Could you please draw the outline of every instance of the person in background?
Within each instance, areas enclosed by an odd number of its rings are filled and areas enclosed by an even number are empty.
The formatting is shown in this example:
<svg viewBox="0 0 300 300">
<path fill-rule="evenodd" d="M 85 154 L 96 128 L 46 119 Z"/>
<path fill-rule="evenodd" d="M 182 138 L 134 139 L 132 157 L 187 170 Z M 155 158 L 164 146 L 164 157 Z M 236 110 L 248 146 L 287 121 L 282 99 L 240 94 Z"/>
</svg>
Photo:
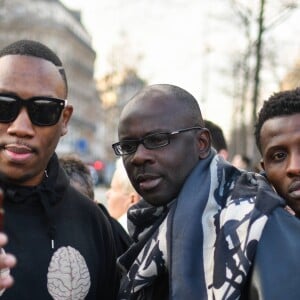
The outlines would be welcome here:
<svg viewBox="0 0 300 300">
<path fill-rule="evenodd" d="M 233 158 L 231 163 L 236 167 L 245 170 L 249 170 L 250 172 L 251 166 L 251 161 L 249 157 L 245 155 L 241 154 L 235 154 Z"/>
<path fill-rule="evenodd" d="M 227 160 L 229 155 L 228 151 L 227 144 L 222 128 L 218 125 L 208 120 L 204 120 L 204 125 L 209 131 L 211 135 L 211 143 L 212 147 L 216 149 L 217 153 L 222 156 L 225 160 Z"/>
<path fill-rule="evenodd" d="M 5 300 L 60 299 L 115 299 L 115 293 L 119 284 L 115 265 L 116 253 L 111 227 L 105 216 L 92 201 L 87 201 L 85 197 L 70 185 L 68 178 L 59 164 L 55 149 L 61 137 L 67 134 L 69 121 L 73 111 L 71 101 L 67 100 L 68 90 L 66 74 L 61 61 L 51 49 L 38 41 L 28 40 L 19 40 L 0 50 L 0 186 L 4 193 L 4 209 L 5 213 L 4 230 L 9 239 L 4 249 L 8 253 L 14 253 L 19 263 L 10 271 L 15 281 L 14 285 L 5 291 L 1 297 Z"/>
<path fill-rule="evenodd" d="M 261 165 L 265 175 L 276 191 L 282 198 L 285 209 L 275 210 L 273 215 L 265 228 L 261 239 L 258 245 L 253 268 L 253 274 L 249 286 L 249 296 L 245 299 L 266 299 L 279 300 L 283 299 L 296 300 L 300 299 L 300 292 L 299 287 L 300 279 L 300 275 L 299 271 L 300 267 L 299 257 L 300 249 L 300 241 L 299 237 L 300 229 L 300 119 L 300 89 L 279 92 L 272 95 L 264 103 L 258 114 L 257 122 L 255 126 L 255 134 L 256 144 L 262 156 Z"/>
<path fill-rule="evenodd" d="M 129 179 L 121 159 L 116 160 L 116 168 L 113 175 L 111 182 L 110 188 L 108 190 L 106 194 L 107 200 L 107 205 L 109 214 L 114 218 L 119 221 L 119 222 L 128 233 L 127 224 L 127 212 L 130 207 L 135 204 L 140 200 L 140 196 L 133 187 Z"/>
<path fill-rule="evenodd" d="M 94 188 L 93 179 L 91 175 L 90 171 L 88 167 L 77 155 L 73 154 L 64 155 L 59 158 L 60 164 L 64 170 L 67 174 L 70 180 L 70 184 L 79 191 L 93 201 L 97 202 L 94 198 Z"/>
<path fill-rule="evenodd" d="M 204 127 L 204 123 L 198 103 L 192 95 L 180 87 L 166 84 L 159 84 L 146 87 L 137 93 L 125 106 L 121 113 L 118 128 L 119 141 L 112 145 L 116 155 L 122 156 L 125 168 L 132 184 L 143 199 L 129 209 L 128 214 L 129 232 L 135 242 L 125 254 L 117 259 L 123 273 L 119 295 L 119 299 L 157 299 L 164 300 L 187 299 L 191 300 L 208 299 L 239 299 L 243 292 L 248 278 L 256 247 L 265 226 L 274 210 L 280 208 L 281 200 L 260 174 L 243 172 L 221 158 L 211 146 L 211 137 L 208 129 Z"/>
<path fill-rule="evenodd" d="M 88 197 L 90 201 L 91 200 L 97 203 L 98 206 L 107 217 L 111 225 L 113 232 L 117 254 L 118 257 L 125 252 L 133 242 L 127 233 L 120 224 L 120 223 L 110 216 L 105 206 L 94 198 L 94 190 L 93 179 L 89 169 L 88 165 L 83 162 L 77 155 L 73 154 L 67 154 L 69 155 L 64 155 L 59 158 L 60 164 L 65 171 L 68 176 L 70 180 L 70 184 L 84 195 Z"/>
</svg>

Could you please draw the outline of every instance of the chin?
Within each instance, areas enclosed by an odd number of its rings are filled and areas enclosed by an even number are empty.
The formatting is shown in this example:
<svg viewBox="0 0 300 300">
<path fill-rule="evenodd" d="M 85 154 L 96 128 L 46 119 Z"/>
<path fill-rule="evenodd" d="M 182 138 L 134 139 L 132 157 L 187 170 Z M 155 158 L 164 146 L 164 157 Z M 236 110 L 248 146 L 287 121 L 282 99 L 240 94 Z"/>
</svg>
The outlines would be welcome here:
<svg viewBox="0 0 300 300">
<path fill-rule="evenodd" d="M 166 198 L 161 199 L 156 197 L 155 198 L 148 197 L 144 198 L 146 202 L 147 202 L 153 206 L 157 207 L 166 205 L 170 202 L 172 201 L 170 200 L 166 200 Z"/>
</svg>

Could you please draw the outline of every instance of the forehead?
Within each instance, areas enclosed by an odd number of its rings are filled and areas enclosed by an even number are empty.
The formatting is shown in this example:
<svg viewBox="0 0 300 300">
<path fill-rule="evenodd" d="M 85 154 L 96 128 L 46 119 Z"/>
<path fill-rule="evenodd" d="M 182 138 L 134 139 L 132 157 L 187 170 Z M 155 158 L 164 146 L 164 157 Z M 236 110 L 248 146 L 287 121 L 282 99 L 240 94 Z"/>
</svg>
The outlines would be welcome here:
<svg viewBox="0 0 300 300">
<path fill-rule="evenodd" d="M 261 133 L 260 137 L 262 148 L 263 149 L 279 145 L 292 143 L 295 139 L 300 140 L 300 113 L 296 113 L 296 114 L 277 117 L 267 120 L 263 125 L 261 129 Z"/>
<path fill-rule="evenodd" d="M 34 92 L 34 90 L 44 90 L 43 95 L 47 94 L 51 95 L 55 92 L 57 88 L 61 88 L 63 85 L 63 80 L 56 66 L 47 60 L 40 58 L 22 55 L 7 55 L 0 58 L 0 90 L 2 91 L 19 93 L 19 89 L 25 94 Z"/>
<path fill-rule="evenodd" d="M 159 93 L 155 93 L 138 98 L 132 101 L 126 106 L 121 115 L 119 126 L 119 136 L 134 135 L 139 136 L 158 130 L 173 130 L 183 126 L 184 127 L 189 119 L 189 117 L 182 103 L 168 95 Z"/>
</svg>

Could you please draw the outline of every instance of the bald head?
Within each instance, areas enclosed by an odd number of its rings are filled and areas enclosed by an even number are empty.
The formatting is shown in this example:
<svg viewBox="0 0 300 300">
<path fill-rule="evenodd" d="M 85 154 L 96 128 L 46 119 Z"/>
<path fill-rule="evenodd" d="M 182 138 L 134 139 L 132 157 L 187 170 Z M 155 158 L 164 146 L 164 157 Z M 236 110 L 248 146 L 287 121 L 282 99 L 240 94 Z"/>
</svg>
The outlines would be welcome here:
<svg viewBox="0 0 300 300">
<path fill-rule="evenodd" d="M 127 104 L 122 111 L 121 118 L 126 116 L 129 113 L 136 112 L 142 108 L 144 109 L 153 102 L 157 109 L 161 108 L 160 111 L 161 114 L 167 114 L 174 118 L 178 118 L 183 117 L 189 120 L 191 126 L 199 126 L 204 127 L 204 123 L 198 103 L 194 97 L 190 93 L 183 89 L 177 86 L 166 84 L 158 84 L 152 85 L 146 87 L 137 93 Z"/>
</svg>

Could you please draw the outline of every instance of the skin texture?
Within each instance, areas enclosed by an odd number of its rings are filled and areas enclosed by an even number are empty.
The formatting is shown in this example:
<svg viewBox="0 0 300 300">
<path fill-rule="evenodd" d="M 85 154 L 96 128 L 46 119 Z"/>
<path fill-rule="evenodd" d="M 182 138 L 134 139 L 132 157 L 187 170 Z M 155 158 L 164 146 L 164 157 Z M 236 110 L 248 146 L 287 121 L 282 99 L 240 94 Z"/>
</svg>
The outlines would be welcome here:
<svg viewBox="0 0 300 300">
<path fill-rule="evenodd" d="M 178 194 L 185 180 L 200 159 L 206 158 L 210 150 L 210 136 L 207 130 L 193 130 L 173 136 L 169 145 L 162 148 L 149 150 L 140 144 L 136 152 L 132 154 L 124 156 L 123 161 L 129 177 L 135 189 L 146 201 L 155 206 L 165 205 L 174 199 Z M 194 123 L 188 111 L 182 101 L 178 101 L 174 96 L 168 93 L 168 88 L 153 86 L 152 91 L 145 94 L 141 93 L 128 103 L 121 114 L 119 126 L 119 140 L 132 139 L 140 138 L 152 133 L 159 132 L 170 132 L 175 130 L 198 125 Z"/>
<path fill-rule="evenodd" d="M 16 257 L 10 254 L 1 253 L 0 256 L 0 269 L 2 270 L 8 268 L 13 268 L 16 264 Z M 12 286 L 14 282 L 14 281 L 13 277 L 9 274 L 7 274 L 4 278 L 4 276 L 0 278 L 0 290 L 2 290 L 4 288 L 8 288 Z M 6 235 L 4 233 L 0 233 L 0 246 L 1 248 L 5 246 L 6 245 L 8 240 Z"/>
<path fill-rule="evenodd" d="M 2 248 L 7 244 L 8 240 L 7 235 L 1 232 L 0 233 L 0 270 L 3 271 L 3 269 L 9 269 L 13 268 L 16 264 L 16 259 L 14 255 L 4 253 Z M 0 276 L 0 290 L 8 288 L 12 286 L 14 282 L 14 280 L 10 273 L 6 273 L 6 277 L 3 275 L 4 273 Z M 0 191 L 0 201 L 2 204 L 3 200 L 3 194 L 1 190 Z"/>
<path fill-rule="evenodd" d="M 40 127 L 32 124 L 25 108 L 22 108 L 16 120 L 10 123 L 0 123 L 0 176 L 3 176 L 5 180 L 24 186 L 34 186 L 40 183 L 44 175 L 44 171 L 50 158 L 54 152 L 60 137 L 67 133 L 67 125 L 73 110 L 72 106 L 68 105 L 63 111 L 57 125 Z M 20 55 L 8 55 L 0 58 L 0 93 L 7 93 L 15 95 L 25 99 L 35 96 L 45 96 L 65 99 L 66 93 L 64 82 L 56 66 L 49 61 L 39 58 Z"/>
<path fill-rule="evenodd" d="M 128 178 L 124 178 L 118 168 L 114 173 L 112 178 L 110 187 L 106 194 L 109 214 L 115 219 L 119 219 L 122 215 L 126 213 L 130 206 L 134 205 L 139 201 L 140 197 L 135 191 L 129 191 L 127 187 L 129 183 L 126 183 L 126 179 L 128 182 Z"/>
<path fill-rule="evenodd" d="M 296 216 L 300 217 L 300 114 L 298 113 L 293 115 L 277 117 L 267 120 L 262 126 L 260 135 L 262 155 L 262 167 L 265 171 L 268 179 L 272 184 L 278 193 L 286 200 L 288 205 L 292 208 L 296 215 Z"/>
</svg>

